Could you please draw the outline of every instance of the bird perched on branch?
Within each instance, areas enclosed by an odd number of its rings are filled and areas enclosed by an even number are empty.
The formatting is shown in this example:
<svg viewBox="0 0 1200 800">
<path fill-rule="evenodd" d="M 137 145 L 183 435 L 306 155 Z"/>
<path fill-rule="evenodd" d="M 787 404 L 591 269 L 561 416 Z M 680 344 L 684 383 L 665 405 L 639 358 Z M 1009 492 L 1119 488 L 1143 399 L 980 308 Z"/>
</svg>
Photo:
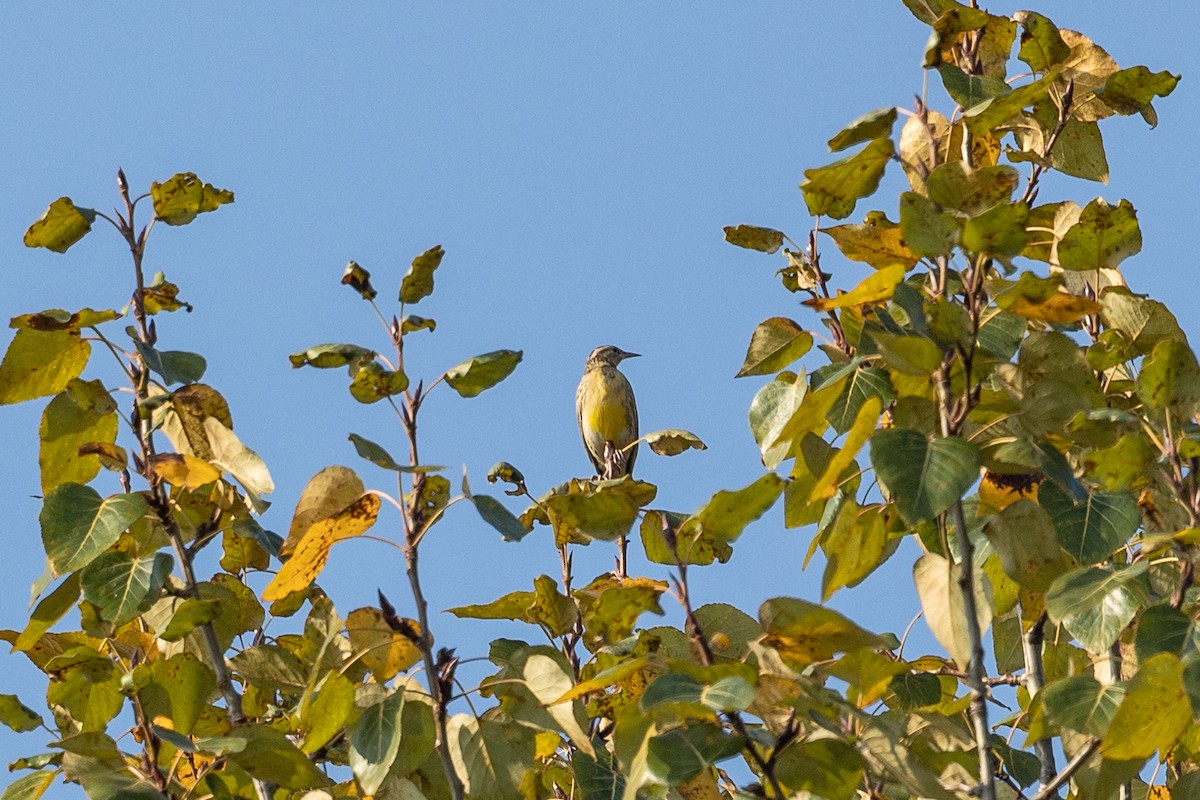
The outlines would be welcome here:
<svg viewBox="0 0 1200 800">
<path fill-rule="evenodd" d="M 582 439 L 589 458 L 601 479 L 615 479 L 631 474 L 637 454 L 637 446 L 624 450 L 638 438 L 638 417 L 635 398 L 631 385 L 617 367 L 620 361 L 640 355 L 624 351 L 612 345 L 604 345 L 595 349 L 588 358 L 576 395 L 577 416 Z"/>
</svg>

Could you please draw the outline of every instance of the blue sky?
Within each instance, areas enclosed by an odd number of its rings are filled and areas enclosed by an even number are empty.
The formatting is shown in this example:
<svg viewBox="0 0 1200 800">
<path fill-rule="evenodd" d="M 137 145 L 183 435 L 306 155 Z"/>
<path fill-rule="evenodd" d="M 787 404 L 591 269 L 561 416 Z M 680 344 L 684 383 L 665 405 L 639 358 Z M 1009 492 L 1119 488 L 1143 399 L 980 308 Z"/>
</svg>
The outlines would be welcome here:
<svg viewBox="0 0 1200 800">
<path fill-rule="evenodd" d="M 255 5 L 4 5 L 0 12 L 0 139 L 7 154 L 0 226 L 0 318 L 48 308 L 121 307 L 129 300 L 130 268 L 115 233 L 102 224 L 64 256 L 22 247 L 23 230 L 59 195 L 103 210 L 115 203 L 114 171 L 121 165 L 136 189 L 184 170 L 236 192 L 237 202 L 184 228 L 153 231 L 146 267 L 165 271 L 196 311 L 159 318 L 162 347 L 202 352 L 210 362 L 205 380 L 229 398 L 238 435 L 266 459 L 278 487 L 263 524 L 284 533 L 303 483 L 326 464 L 353 465 L 371 487 L 390 488 L 389 475 L 357 459 L 345 436 L 353 431 L 399 450 L 400 431 L 383 405 L 362 407 L 346 394 L 344 374 L 290 369 L 288 353 L 331 340 L 385 348 L 386 341 L 367 305 L 337 281 L 348 258 L 370 269 L 382 299 L 392 298 L 410 259 L 436 242 L 447 249 L 434 296 L 410 310 L 438 321 L 438 331 L 409 339 L 410 375 L 430 378 L 471 355 L 503 347 L 524 350 L 526 358 L 509 381 L 470 401 L 440 387 L 423 410 L 422 453 L 428 461 L 467 468 L 477 491 L 489 466 L 503 458 L 523 469 L 534 492 L 590 471 L 575 429 L 573 394 L 587 352 L 605 342 L 644 354 L 624 367 L 638 394 L 643 430 L 682 426 L 699 434 L 711 449 L 666 460 L 642 453 L 637 473 L 660 487 L 657 505 L 690 512 L 718 489 L 745 486 L 762 471 L 744 416 L 760 379 L 733 380 L 756 322 L 779 314 L 817 325 L 772 276 L 781 259 L 742 251 L 722 242 L 722 225 L 753 222 L 803 236 L 811 224 L 796 186 L 804 169 L 832 161 L 824 142 L 850 120 L 875 107 L 910 104 L 925 80 L 919 61 L 928 32 L 898 3 L 641 4 L 294 4 L 267 14 Z M 1200 330 L 1192 289 L 1197 62 L 1193 39 L 1200 13 L 1192 4 L 1111 4 L 1050 0 L 1035 8 L 1104 45 L 1122 66 L 1141 64 L 1185 75 L 1174 95 L 1157 103 L 1161 125 L 1151 132 L 1138 118 L 1115 118 L 1104 128 L 1112 176 L 1109 185 L 1047 179 L 1039 199 L 1128 198 L 1138 210 L 1146 244 L 1124 267 L 1131 286 L 1168 302 L 1188 332 Z M 427 538 L 422 554 L 432 608 L 490 600 L 559 568 L 545 528 L 518 544 L 505 544 L 466 507 L 459 507 Z M 42 572 L 36 451 L 41 401 L 0 409 L 6 579 L 0 586 L 0 627 L 23 627 L 31 582 Z M 694 599 L 732 602 L 751 613 L 769 596 L 818 597 L 821 563 L 799 570 L 813 531 L 785 531 L 779 507 L 743 535 L 730 565 L 693 570 Z M 375 542 L 339 544 L 321 581 L 343 613 L 372 602 L 379 586 L 405 611 L 401 557 Z M 918 608 L 905 550 L 864 586 L 839 593 L 831 603 L 870 628 L 901 632 Z M 433 623 L 440 643 L 467 657 L 483 655 L 489 639 L 537 632 L 441 615 Z M 22 656 L 4 657 L 1 689 L 40 709 L 44 686 Z M 596 545 L 575 557 L 581 582 L 611 568 L 611 550 Z M 0 760 L 38 751 L 45 742 L 0 729 Z M 902 173 L 892 165 L 874 205 L 894 217 Z M 849 286 L 866 268 L 842 262 L 826 240 L 824 267 Z M 950 111 L 935 75 L 930 78 L 933 107 Z M 89 377 L 116 378 L 99 356 Z M 988 10 L 1009 15 L 1023 5 L 992 2 Z M 396 531 L 398 519 L 385 516 L 373 533 Z M 933 646 L 921 625 L 914 645 Z"/>
</svg>

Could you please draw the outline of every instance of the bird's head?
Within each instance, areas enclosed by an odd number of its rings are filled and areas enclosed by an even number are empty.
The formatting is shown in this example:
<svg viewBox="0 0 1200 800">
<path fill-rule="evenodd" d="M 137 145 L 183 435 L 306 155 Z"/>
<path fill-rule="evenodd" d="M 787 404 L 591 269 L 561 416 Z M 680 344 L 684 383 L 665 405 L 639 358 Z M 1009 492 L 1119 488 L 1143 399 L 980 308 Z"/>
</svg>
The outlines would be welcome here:
<svg viewBox="0 0 1200 800">
<path fill-rule="evenodd" d="M 613 345 L 603 345 L 592 351 L 587 360 L 586 366 L 590 367 L 603 365 L 608 366 L 615 366 L 625 359 L 633 357 L 638 357 L 640 354 L 625 351 Z"/>
</svg>

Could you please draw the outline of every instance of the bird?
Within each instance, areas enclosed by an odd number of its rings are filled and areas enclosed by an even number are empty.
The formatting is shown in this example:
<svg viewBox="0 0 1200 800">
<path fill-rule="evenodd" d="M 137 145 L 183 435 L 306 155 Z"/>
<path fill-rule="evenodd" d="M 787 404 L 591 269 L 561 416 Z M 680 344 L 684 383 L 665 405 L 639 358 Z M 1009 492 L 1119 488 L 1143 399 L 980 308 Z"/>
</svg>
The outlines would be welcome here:
<svg viewBox="0 0 1200 800">
<path fill-rule="evenodd" d="M 637 446 L 625 449 L 638 439 L 638 416 L 634 392 L 628 380 L 617 368 L 618 363 L 641 354 L 625 351 L 613 345 L 602 345 L 591 352 L 585 364 L 585 369 L 576 393 L 576 408 L 580 432 L 587 455 L 594 466 L 598 478 L 608 480 L 621 478 L 632 473 L 637 454 Z"/>
</svg>

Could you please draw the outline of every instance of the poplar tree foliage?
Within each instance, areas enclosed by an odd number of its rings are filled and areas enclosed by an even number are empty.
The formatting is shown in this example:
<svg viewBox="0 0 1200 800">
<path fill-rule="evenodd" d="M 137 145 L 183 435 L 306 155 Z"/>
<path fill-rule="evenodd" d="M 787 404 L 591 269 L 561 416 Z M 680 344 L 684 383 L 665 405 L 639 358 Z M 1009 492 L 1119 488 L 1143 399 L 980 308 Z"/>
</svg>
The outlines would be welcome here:
<svg viewBox="0 0 1200 800">
<path fill-rule="evenodd" d="M 236 435 L 229 405 L 204 379 L 205 358 L 160 344 L 155 319 L 186 308 L 174 283 L 142 271 L 148 235 L 158 222 L 182 226 L 234 199 L 187 172 L 134 197 L 120 174 L 121 210 L 109 216 L 60 197 L 26 233 L 25 244 L 64 253 L 102 219 L 130 246 L 133 297 L 126 309 L 51 310 L 19 316 L 0 368 L 0 403 L 47 400 L 39 428 L 43 541 L 48 561 L 27 623 L 0 636 L 48 676 L 46 703 L 0 695 L 0 721 L 47 747 L 18 761 L 3 798 L 38 798 L 63 780 L 94 798 L 605 798 L 822 797 L 1023 798 L 1140 796 L 1191 797 L 1200 785 L 1200 649 L 1193 570 L 1200 533 L 1200 365 L 1171 311 L 1127 286 L 1120 265 L 1142 247 L 1137 215 L 1129 201 L 1098 198 L 1084 205 L 1038 197 L 1046 171 L 1102 182 L 1108 174 L 1100 123 L 1135 114 L 1155 125 L 1154 100 L 1173 91 L 1179 76 L 1116 64 L 1098 44 L 1031 11 L 1004 18 L 951 0 L 904 0 L 932 30 L 922 65 L 949 95 L 864 114 L 828 141 L 840 160 L 805 171 L 801 191 L 814 223 L 806 237 L 744 224 L 725 229 L 733 245 L 785 256 L 777 275 L 825 329 L 775 315 L 754 329 L 740 376 L 770 376 L 749 407 L 750 426 L 767 471 L 743 489 L 719 492 L 691 513 L 655 507 L 656 487 L 643 481 L 572 479 L 533 495 L 519 469 L 501 462 L 486 475 L 514 501 L 478 493 L 420 455 L 416 418 L 439 384 L 470 398 L 499 384 L 522 359 L 513 349 L 472 357 L 425 382 L 405 370 L 405 351 L 435 332 L 437 322 L 408 312 L 433 293 L 442 248 L 418 254 L 401 282 L 396 312 L 382 308 L 368 271 L 352 261 L 341 279 L 380 317 L 384 347 L 323 343 L 289 356 L 294 367 L 347 371 L 352 399 L 388 409 L 409 447 L 401 458 L 357 432 L 348 436 L 375 488 L 342 464 L 321 469 L 304 489 L 285 537 L 257 523 L 273 485 L 264 462 Z M 473 689 L 459 685 L 454 644 L 439 641 L 421 589 L 420 549 L 445 546 L 454 504 L 470 506 L 515 547 L 556 547 L 563 571 L 489 602 L 466 596 L 453 615 L 528 623 L 528 638 L 494 640 L 486 655 L 495 673 Z M 749 611 L 689 593 L 688 570 L 727 562 L 747 525 L 781 505 L 783 521 L 824 553 L 822 598 L 776 597 Z M 945 653 L 913 655 L 893 632 L 874 632 L 821 604 L 840 589 L 865 582 L 908 536 L 920 547 L 912 575 L 926 621 Z M 338 541 L 368 533 L 395 545 L 401 570 L 381 567 L 379 605 L 340 612 L 317 585 Z M 573 574 L 573 550 L 629 539 L 670 581 L 609 572 L 587 580 Z M 908 190 L 848 223 L 888 170 L 902 170 Z M 705 447 L 685 429 L 642 437 L 661 456 Z M 655 624 L 665 601 L 682 605 L 683 627 Z M 149 224 L 139 230 L 134 215 L 149 200 Z"/>
</svg>

